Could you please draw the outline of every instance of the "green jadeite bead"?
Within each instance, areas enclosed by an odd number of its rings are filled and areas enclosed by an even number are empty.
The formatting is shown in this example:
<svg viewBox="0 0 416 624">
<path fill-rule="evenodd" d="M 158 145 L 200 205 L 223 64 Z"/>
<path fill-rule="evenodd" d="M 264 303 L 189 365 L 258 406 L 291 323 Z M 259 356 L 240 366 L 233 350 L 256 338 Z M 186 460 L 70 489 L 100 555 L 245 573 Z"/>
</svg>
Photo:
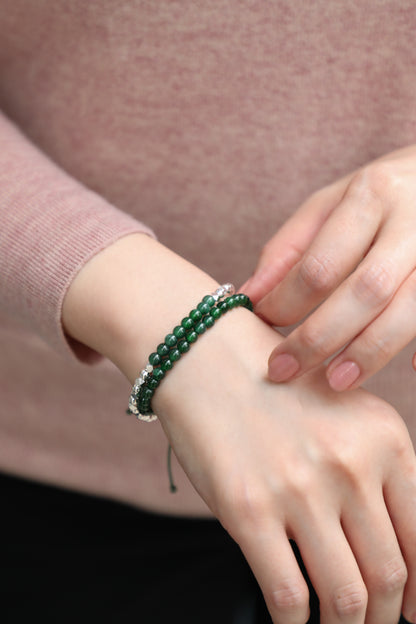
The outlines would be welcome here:
<svg viewBox="0 0 416 624">
<path fill-rule="evenodd" d="M 195 332 L 200 335 L 204 333 L 206 331 L 206 327 L 203 321 L 200 321 L 195 327 Z"/>
<path fill-rule="evenodd" d="M 215 320 L 210 314 L 203 319 L 203 322 L 206 328 L 209 328 L 213 326 L 215 322 Z"/>
<path fill-rule="evenodd" d="M 196 309 L 193 309 L 189 314 L 189 316 L 192 320 L 195 323 L 199 322 L 202 318 L 202 315 L 200 311 Z"/>
<path fill-rule="evenodd" d="M 198 336 L 199 335 L 195 332 L 197 331 L 192 331 L 187 334 L 186 338 L 188 342 L 189 343 L 193 343 L 197 340 Z"/>
<path fill-rule="evenodd" d="M 233 296 L 228 297 L 225 301 L 227 302 L 228 308 L 233 308 L 236 306 L 237 302 L 235 296 L 231 295 Z"/>
<path fill-rule="evenodd" d="M 147 383 L 148 387 L 153 390 L 155 390 L 158 386 L 160 382 L 156 377 L 155 379 L 152 375 L 152 377 Z"/>
<path fill-rule="evenodd" d="M 209 313 L 211 308 L 212 307 L 207 304 L 208 303 L 202 302 L 197 305 L 197 309 L 203 316 Z"/>
<path fill-rule="evenodd" d="M 149 401 L 143 398 L 143 397 L 138 401 L 138 405 L 139 411 L 141 411 L 145 409 L 148 404 L 149 406 Z"/>
<path fill-rule="evenodd" d="M 153 370 L 152 377 L 160 381 L 164 378 L 165 374 L 165 372 L 159 367 L 160 368 L 156 368 Z"/>
<path fill-rule="evenodd" d="M 173 365 L 172 361 L 168 358 L 169 359 L 164 360 L 161 365 L 161 369 L 165 372 L 170 371 L 168 370 L 172 369 Z"/>
<path fill-rule="evenodd" d="M 151 412 L 152 410 L 150 406 L 150 403 L 146 402 L 139 406 L 139 410 L 141 414 L 147 414 Z"/>
<path fill-rule="evenodd" d="M 213 307 L 210 312 L 210 316 L 215 320 L 219 319 L 221 317 L 222 313 L 221 309 L 217 308 L 219 307 Z"/>
<path fill-rule="evenodd" d="M 170 333 L 165 338 L 165 344 L 170 348 L 176 345 L 177 341 L 177 337 L 174 334 Z"/>
<path fill-rule="evenodd" d="M 217 308 L 218 309 L 219 309 L 221 313 L 225 313 L 229 309 L 228 305 L 227 300 L 225 300 L 218 303 Z"/>
<path fill-rule="evenodd" d="M 194 325 L 194 324 L 193 320 L 189 317 L 186 317 L 182 320 L 181 325 L 185 330 L 188 330 L 193 329 Z"/>
<path fill-rule="evenodd" d="M 157 353 L 158 353 L 160 357 L 165 357 L 167 356 L 169 352 L 169 347 L 164 343 L 162 343 L 158 345 L 157 349 Z"/>
<path fill-rule="evenodd" d="M 173 362 L 175 362 L 180 359 L 181 355 L 181 353 L 179 349 L 176 348 L 170 351 L 169 359 Z"/>
<path fill-rule="evenodd" d="M 145 401 L 150 400 L 153 396 L 154 392 L 151 388 L 147 387 L 143 389 L 141 399 Z"/>
<path fill-rule="evenodd" d="M 184 353 L 190 350 L 190 345 L 188 341 L 186 340 L 181 340 L 178 344 L 178 348 L 181 353 Z"/>
<path fill-rule="evenodd" d="M 252 311 L 253 310 L 253 306 L 251 301 L 248 296 L 243 293 L 239 293 L 240 294 L 236 295 L 238 303 L 238 304 L 243 306 L 248 309 Z"/>
<path fill-rule="evenodd" d="M 161 362 L 161 357 L 158 353 L 154 352 L 155 353 L 150 354 L 149 359 L 149 363 L 153 366 L 158 366 Z"/>
<path fill-rule="evenodd" d="M 207 295 L 203 297 L 202 302 L 205 303 L 206 303 L 211 307 L 215 304 L 215 300 L 213 296 L 211 295 Z"/>
<path fill-rule="evenodd" d="M 179 340 L 185 337 L 186 333 L 185 328 L 179 325 L 174 328 L 173 333 L 176 337 Z"/>
</svg>

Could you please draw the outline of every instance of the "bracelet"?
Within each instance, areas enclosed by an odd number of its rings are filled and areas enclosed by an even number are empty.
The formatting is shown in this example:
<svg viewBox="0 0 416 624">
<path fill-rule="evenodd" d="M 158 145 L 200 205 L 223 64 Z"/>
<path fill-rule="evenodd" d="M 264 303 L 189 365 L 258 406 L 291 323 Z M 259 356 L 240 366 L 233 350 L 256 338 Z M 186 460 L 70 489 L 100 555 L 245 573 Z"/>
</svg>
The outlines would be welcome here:
<svg viewBox="0 0 416 624">
<path fill-rule="evenodd" d="M 218 288 L 210 295 L 206 295 L 202 300 L 165 338 L 164 342 L 159 344 L 155 351 L 151 353 L 146 364 L 135 381 L 130 395 L 127 413 L 135 415 L 140 421 L 151 422 L 157 419 L 151 407 L 151 401 L 155 391 L 167 373 L 174 365 L 190 348 L 203 333 L 214 325 L 215 321 L 228 311 L 236 307 L 242 306 L 252 311 L 254 307 L 248 296 L 242 293 L 234 294 L 235 290 L 233 284 L 224 284 Z"/>
</svg>

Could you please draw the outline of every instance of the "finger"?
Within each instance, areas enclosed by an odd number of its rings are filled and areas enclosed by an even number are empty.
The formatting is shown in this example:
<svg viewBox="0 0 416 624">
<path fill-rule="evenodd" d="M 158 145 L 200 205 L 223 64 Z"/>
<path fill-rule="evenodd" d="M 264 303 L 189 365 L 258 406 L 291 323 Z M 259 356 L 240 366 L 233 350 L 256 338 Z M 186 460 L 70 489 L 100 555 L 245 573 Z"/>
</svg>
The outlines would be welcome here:
<svg viewBox="0 0 416 624">
<path fill-rule="evenodd" d="M 309 591 L 285 532 L 282 527 L 276 527 L 275 530 L 263 532 L 258 530 L 249 532 L 238 540 L 240 547 L 260 585 L 268 608 L 274 624 L 305 624 L 309 617 Z"/>
<path fill-rule="evenodd" d="M 346 281 L 303 323 L 298 327 L 273 351 L 269 361 L 269 378 L 274 381 L 284 381 L 291 377 L 300 375 L 321 363 L 330 356 L 334 354 L 360 334 L 388 305 L 400 286 L 413 270 L 416 263 L 416 248 L 412 239 L 401 232 L 392 232 L 387 230 L 381 233 L 376 244 L 367 255 L 365 259 Z M 357 373 L 356 367 L 346 373 L 350 384 Z M 287 358 L 292 359 L 288 367 Z"/>
<path fill-rule="evenodd" d="M 344 180 L 327 187 L 309 197 L 268 242 L 263 249 L 253 276 L 238 289 L 244 292 L 256 303 L 270 291 L 274 286 L 280 282 L 302 256 L 333 209 L 341 199 L 345 186 Z"/>
<path fill-rule="evenodd" d="M 344 531 L 359 566 L 368 594 L 368 600 L 365 624 L 394 624 L 399 621 L 401 610 L 404 588 L 407 577 L 407 569 L 381 492 L 377 494 L 373 491 L 364 494 L 364 499 L 359 501 L 359 505 L 351 503 L 343 509 L 341 518 Z"/>
<path fill-rule="evenodd" d="M 329 217 L 298 264 L 292 269 L 285 279 L 263 298 L 256 306 L 255 312 L 273 324 L 279 326 L 291 325 L 299 321 L 333 292 L 357 266 L 370 247 L 381 224 L 383 213 L 383 205 L 379 199 L 366 195 L 359 197 L 355 191 L 347 194 Z"/>
<path fill-rule="evenodd" d="M 341 391 L 359 386 L 367 379 L 381 369 L 416 336 L 416 271 L 413 271 L 398 290 L 391 302 L 379 316 L 350 343 L 329 365 L 326 372 L 330 386 L 337 391 Z"/>
<path fill-rule="evenodd" d="M 416 470 L 413 450 L 409 438 L 409 452 L 404 452 L 401 446 L 401 453 L 402 461 L 400 465 L 387 481 L 384 490 L 384 495 L 389 512 L 407 567 L 408 577 L 404 592 L 402 611 L 407 621 L 416 624 Z"/>
<path fill-rule="evenodd" d="M 339 517 L 326 514 L 323 522 L 321 517 L 316 522 L 311 518 L 300 517 L 298 522 L 299 526 L 293 526 L 294 538 L 300 550 L 306 569 L 319 598 L 321 617 L 321 621 L 327 624 L 363 624 L 367 605 L 367 592 L 357 563 L 340 525 Z"/>
</svg>

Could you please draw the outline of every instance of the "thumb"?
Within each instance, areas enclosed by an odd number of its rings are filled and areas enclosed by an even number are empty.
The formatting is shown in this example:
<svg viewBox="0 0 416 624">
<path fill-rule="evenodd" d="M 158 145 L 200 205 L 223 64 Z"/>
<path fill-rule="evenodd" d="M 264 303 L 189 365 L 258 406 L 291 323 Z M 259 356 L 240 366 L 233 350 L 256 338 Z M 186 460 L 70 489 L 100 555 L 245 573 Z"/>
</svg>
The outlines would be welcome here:
<svg viewBox="0 0 416 624">
<path fill-rule="evenodd" d="M 255 305 L 258 302 L 284 279 L 294 265 L 300 260 L 333 209 L 341 199 L 342 195 L 340 184 L 335 184 L 325 188 L 309 197 L 265 245 L 262 250 L 254 273 L 239 289 L 249 296 Z"/>
<path fill-rule="evenodd" d="M 302 255 L 301 251 L 295 247 L 295 243 L 291 244 L 287 242 L 286 244 L 280 242 L 281 236 L 281 230 L 269 241 L 262 250 L 257 266 L 253 274 L 239 289 L 250 297 L 254 305 L 255 305 L 269 292 L 278 284 L 282 281 L 285 276 L 296 263 Z"/>
</svg>

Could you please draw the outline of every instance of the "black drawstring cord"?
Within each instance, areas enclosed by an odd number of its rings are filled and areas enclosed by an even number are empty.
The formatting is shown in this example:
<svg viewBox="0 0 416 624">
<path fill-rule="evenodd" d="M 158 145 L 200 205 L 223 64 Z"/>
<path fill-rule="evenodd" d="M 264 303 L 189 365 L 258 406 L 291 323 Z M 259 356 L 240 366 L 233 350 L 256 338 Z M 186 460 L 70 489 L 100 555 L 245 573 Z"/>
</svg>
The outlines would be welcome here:
<svg viewBox="0 0 416 624">
<path fill-rule="evenodd" d="M 171 460 L 172 448 L 170 444 L 169 444 L 168 448 L 167 459 L 167 464 L 169 480 L 169 485 L 170 491 L 171 493 L 175 493 L 177 491 L 177 487 L 174 483 L 172 473 Z"/>
</svg>

